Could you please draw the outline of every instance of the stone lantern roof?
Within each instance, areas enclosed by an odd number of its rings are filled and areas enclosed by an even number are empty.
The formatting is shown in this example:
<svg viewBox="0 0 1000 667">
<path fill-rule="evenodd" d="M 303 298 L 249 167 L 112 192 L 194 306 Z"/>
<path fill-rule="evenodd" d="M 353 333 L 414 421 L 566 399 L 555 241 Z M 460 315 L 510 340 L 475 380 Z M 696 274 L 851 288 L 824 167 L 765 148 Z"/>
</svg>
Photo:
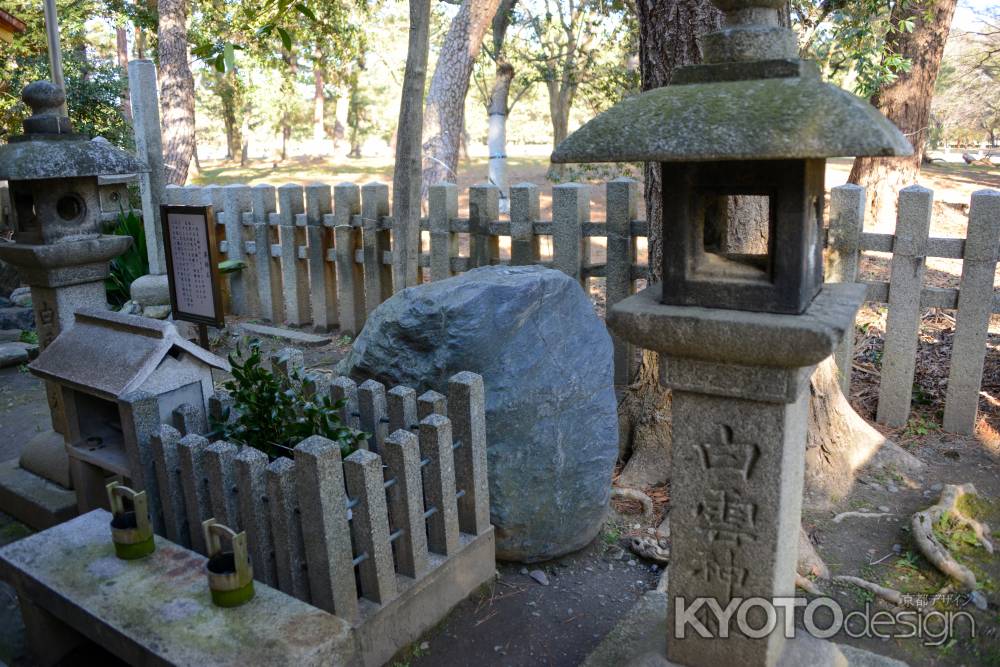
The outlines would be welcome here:
<svg viewBox="0 0 1000 667">
<path fill-rule="evenodd" d="M 721 31 L 704 36 L 704 64 L 678 68 L 670 85 L 632 96 L 594 118 L 562 142 L 550 157 L 553 163 L 654 161 L 667 162 L 720 161 L 755 159 L 805 159 L 850 156 L 903 156 L 912 154 L 912 147 L 899 130 L 866 101 L 823 81 L 814 62 L 799 60 L 794 32 L 779 25 L 775 0 L 715 0 L 714 4 L 726 12 L 726 22 Z"/>
<path fill-rule="evenodd" d="M 21 97 L 32 110 L 32 115 L 23 121 L 25 134 L 8 138 L 10 143 L 0 146 L 0 180 L 21 181 L 45 179 L 126 175 L 150 171 L 144 164 L 128 153 L 115 147 L 103 138 L 88 139 L 82 134 L 74 133 L 68 117 L 61 114 L 65 95 L 61 89 L 48 81 L 39 81 L 26 86 Z"/>
</svg>

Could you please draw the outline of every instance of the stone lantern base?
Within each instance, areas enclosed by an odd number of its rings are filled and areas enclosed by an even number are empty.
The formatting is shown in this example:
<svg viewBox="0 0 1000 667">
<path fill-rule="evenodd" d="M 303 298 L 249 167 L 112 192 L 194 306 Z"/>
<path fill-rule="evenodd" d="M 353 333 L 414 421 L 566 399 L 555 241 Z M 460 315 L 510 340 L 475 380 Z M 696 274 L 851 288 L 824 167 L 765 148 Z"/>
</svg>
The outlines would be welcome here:
<svg viewBox="0 0 1000 667">
<path fill-rule="evenodd" d="M 746 600 L 793 598 L 809 409 L 809 380 L 816 364 L 832 354 L 843 336 L 850 331 L 866 290 L 862 284 L 826 284 L 803 313 L 797 315 L 663 304 L 658 284 L 613 306 L 608 317 L 609 328 L 626 341 L 661 354 L 663 383 L 672 389 L 671 561 L 665 629 L 666 653 L 660 659 L 694 667 L 740 664 L 749 667 L 772 667 L 777 664 L 813 664 L 814 659 L 802 660 L 800 652 L 840 655 L 827 645 L 801 637 L 785 640 L 785 607 L 774 607 L 771 629 L 757 633 L 769 620 L 761 607 L 744 617 L 745 627 L 710 612 L 709 602 L 734 611 Z M 846 664 L 841 657 L 822 664 Z"/>
</svg>

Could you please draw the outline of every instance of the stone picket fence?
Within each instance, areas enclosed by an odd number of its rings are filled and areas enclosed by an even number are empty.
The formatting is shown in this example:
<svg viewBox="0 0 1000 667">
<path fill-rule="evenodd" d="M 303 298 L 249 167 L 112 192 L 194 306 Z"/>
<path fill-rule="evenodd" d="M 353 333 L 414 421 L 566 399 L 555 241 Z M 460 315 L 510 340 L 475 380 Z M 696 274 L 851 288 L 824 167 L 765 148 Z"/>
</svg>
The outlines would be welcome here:
<svg viewBox="0 0 1000 667">
<path fill-rule="evenodd" d="M 318 435 L 307 439 L 272 462 L 260 451 L 188 432 L 183 409 L 175 413 L 177 428 L 163 424 L 152 434 L 142 487 L 148 491 L 155 532 L 205 555 L 202 521 L 212 517 L 237 530 L 245 530 L 255 579 L 338 616 L 351 623 L 363 650 L 365 664 L 380 665 L 430 626 L 494 572 L 494 542 L 489 519 L 483 379 L 466 371 L 450 378 L 447 397 L 431 390 L 418 397 L 412 388 L 397 386 L 388 391 L 375 380 L 358 385 L 346 377 L 335 378 L 326 389 L 333 400 L 345 399 L 341 414 L 344 423 L 371 434 L 371 438 L 343 460 L 338 445 Z M 227 397 L 215 395 L 211 406 L 216 419 L 226 414 Z"/>
<path fill-rule="evenodd" d="M 167 187 L 167 204 L 213 205 L 224 257 L 246 261 L 246 269 L 229 277 L 229 312 L 291 325 L 358 333 L 370 312 L 394 292 L 392 234 L 388 186 L 382 183 L 317 185 Z M 893 252 L 890 282 L 870 283 L 869 300 L 889 304 L 878 420 L 899 427 L 908 420 L 920 308 L 959 308 L 944 424 L 946 430 L 967 434 L 973 432 L 990 313 L 1000 311 L 1000 297 L 994 295 L 992 281 L 1000 229 L 996 191 L 982 191 L 973 195 L 967 239 L 928 238 L 933 193 L 917 186 L 902 190 L 896 235 L 863 233 L 863 189 L 849 185 L 832 188 L 829 216 L 827 281 L 856 281 L 863 251 Z M 552 220 L 539 220 L 539 188 L 531 183 L 512 186 L 510 220 L 499 219 L 499 190 L 490 184 L 470 187 L 467 217 L 459 217 L 457 185 L 445 184 L 430 187 L 429 216 L 421 220 L 421 230 L 429 233 L 420 250 L 421 280 L 439 280 L 475 267 L 501 263 L 546 265 L 563 271 L 586 286 L 590 278 L 603 278 L 607 308 L 636 292 L 637 281 L 646 279 L 647 266 L 637 263 L 637 241 L 649 234 L 646 221 L 637 219 L 638 183 L 631 179 L 616 179 L 606 184 L 606 220 L 590 220 L 589 186 L 570 183 L 552 187 Z M 964 259 L 962 283 L 959 289 L 922 288 L 924 261 L 926 256 Z M 626 385 L 634 372 L 635 354 L 624 341 L 615 340 L 615 382 Z M 598 238 L 606 240 L 605 262 L 591 262 L 591 240 Z M 849 368 L 853 343 L 848 336 L 837 357 L 840 368 Z M 510 260 L 500 259 L 500 237 L 510 237 Z M 551 238 L 551 258 L 542 255 L 541 238 Z M 846 390 L 850 373 L 842 374 Z"/>
</svg>

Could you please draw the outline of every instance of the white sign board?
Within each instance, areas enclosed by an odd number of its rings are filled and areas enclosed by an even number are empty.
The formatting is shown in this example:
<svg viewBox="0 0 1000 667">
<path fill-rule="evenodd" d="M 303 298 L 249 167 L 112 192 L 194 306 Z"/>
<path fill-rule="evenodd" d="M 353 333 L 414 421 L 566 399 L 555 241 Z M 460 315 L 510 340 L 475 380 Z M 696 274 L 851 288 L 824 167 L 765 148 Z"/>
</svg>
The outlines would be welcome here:
<svg viewBox="0 0 1000 667">
<path fill-rule="evenodd" d="M 214 236 L 211 232 L 214 222 L 209 207 L 182 207 L 164 206 L 161 217 L 168 260 L 167 265 L 171 291 L 172 305 L 175 319 L 182 319 L 203 323 L 215 323 L 221 320 L 218 283 L 217 254 L 213 249 Z"/>
</svg>

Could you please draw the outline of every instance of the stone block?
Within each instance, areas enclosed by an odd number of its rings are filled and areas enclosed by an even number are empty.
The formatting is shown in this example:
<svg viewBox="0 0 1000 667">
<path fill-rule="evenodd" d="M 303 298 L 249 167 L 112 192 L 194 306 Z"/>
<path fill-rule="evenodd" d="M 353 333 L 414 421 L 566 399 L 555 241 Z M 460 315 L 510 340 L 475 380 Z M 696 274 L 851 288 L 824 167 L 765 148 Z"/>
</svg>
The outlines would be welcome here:
<svg viewBox="0 0 1000 667">
<path fill-rule="evenodd" d="M 251 323 L 241 323 L 239 327 L 243 334 L 253 337 L 260 336 L 275 338 L 298 347 L 319 347 L 330 344 L 332 340 L 332 336 L 313 334 L 296 330 Z"/>
<path fill-rule="evenodd" d="M 130 292 L 131 300 L 136 302 L 142 306 L 161 306 L 170 304 L 169 284 L 167 275 L 150 275 L 138 277 L 130 286 Z"/>
<path fill-rule="evenodd" d="M 28 344 L 19 342 L 12 342 L 8 343 L 0 343 L 0 368 L 4 368 L 24 364 L 29 361 Z"/>
<path fill-rule="evenodd" d="M 16 306 L 0 307 L 0 329 L 32 330 L 36 327 L 32 308 L 28 308 Z"/>
<path fill-rule="evenodd" d="M 69 469 L 69 458 L 66 451 L 64 438 L 60 433 L 50 430 L 38 434 L 32 437 L 25 446 L 20 455 L 19 465 L 27 471 L 38 475 L 67 489 L 73 489 Z"/>
<path fill-rule="evenodd" d="M 15 288 L 9 297 L 9 300 L 14 306 L 30 308 L 32 307 L 31 288 L 26 286 Z"/>
<path fill-rule="evenodd" d="M 43 530 L 68 520 L 77 514 L 76 496 L 73 491 L 51 482 L 20 467 L 16 458 L 0 463 L 0 509 L 34 529 Z"/>
</svg>

